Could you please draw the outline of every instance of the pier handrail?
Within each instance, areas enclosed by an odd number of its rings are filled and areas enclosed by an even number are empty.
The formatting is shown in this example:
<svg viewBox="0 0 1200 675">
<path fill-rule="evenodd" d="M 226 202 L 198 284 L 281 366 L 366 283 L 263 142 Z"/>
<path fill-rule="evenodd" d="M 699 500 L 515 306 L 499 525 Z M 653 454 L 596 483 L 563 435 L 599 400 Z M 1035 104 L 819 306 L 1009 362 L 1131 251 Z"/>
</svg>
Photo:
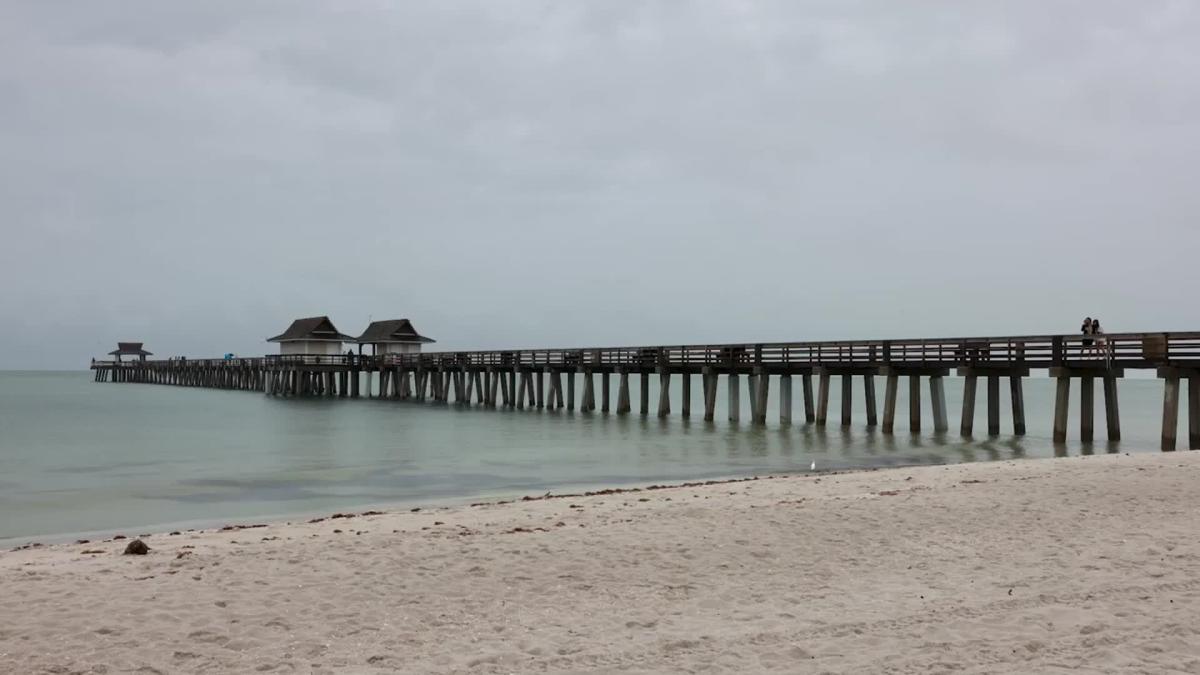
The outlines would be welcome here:
<svg viewBox="0 0 1200 675">
<path fill-rule="evenodd" d="M 1087 364 L 1126 368 L 1152 368 L 1175 364 L 1200 364 L 1200 332 L 1140 332 L 1086 336 L 1081 334 L 986 337 L 924 338 L 605 347 L 474 350 L 378 355 L 282 355 L 203 359 L 164 359 L 141 361 L 92 361 L 92 367 L 155 367 L 183 363 L 208 367 L 265 367 L 323 366 L 375 368 L 384 367 L 436 368 L 466 366 L 506 368 L 541 367 L 567 368 L 608 367 L 736 367 L 907 366 L 950 367 L 991 366 L 1038 368 Z"/>
</svg>

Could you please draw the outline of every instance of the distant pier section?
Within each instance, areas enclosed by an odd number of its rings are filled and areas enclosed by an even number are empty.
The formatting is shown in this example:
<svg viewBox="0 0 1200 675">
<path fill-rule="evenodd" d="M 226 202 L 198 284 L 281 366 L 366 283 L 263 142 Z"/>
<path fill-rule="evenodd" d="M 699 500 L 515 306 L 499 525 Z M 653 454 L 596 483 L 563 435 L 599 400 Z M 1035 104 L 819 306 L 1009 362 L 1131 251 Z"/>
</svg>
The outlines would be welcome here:
<svg viewBox="0 0 1200 675">
<path fill-rule="evenodd" d="M 678 386 L 681 417 L 691 417 L 693 380 L 699 378 L 704 420 L 713 421 L 722 380 L 730 421 L 740 422 L 743 392 L 748 398 L 751 424 L 766 424 L 772 375 L 777 377 L 777 407 L 780 423 L 791 424 L 794 414 L 803 414 L 804 422 L 823 426 L 828 423 L 831 378 L 840 378 L 840 425 L 851 426 L 855 379 L 860 379 L 867 425 L 893 434 L 899 386 L 906 380 L 910 431 L 922 429 L 922 390 L 928 390 L 934 432 L 947 432 L 950 428 L 943 381 L 952 374 L 964 379 L 960 434 L 972 437 L 980 381 L 986 386 L 987 435 L 1000 434 L 1001 383 L 1007 381 L 1014 435 L 1026 433 L 1023 381 L 1034 370 L 1046 370 L 1056 381 L 1053 440 L 1065 442 L 1072 385 L 1078 381 L 1081 441 L 1094 441 L 1096 383 L 1103 394 L 1107 439 L 1120 440 L 1118 382 L 1128 370 L 1153 370 L 1164 383 L 1161 447 L 1176 450 L 1181 385 L 1187 383 L 1188 448 L 1200 450 L 1200 332 L 1131 333 L 1097 336 L 1063 335 L 549 349 L 423 352 L 420 347 L 431 342 L 403 319 L 372 323 L 358 339 L 339 333 L 326 316 L 299 320 L 271 341 L 281 343 L 281 354 L 248 358 L 150 360 L 141 343 L 121 343 L 112 360 L 92 361 L 96 381 L 149 383 L 258 391 L 286 397 L 371 397 L 513 409 L 546 409 L 631 415 L 630 377 L 639 377 L 638 413 L 664 417 L 672 414 L 671 388 Z M 877 408 L 876 376 L 885 379 L 881 416 Z M 801 410 L 793 404 L 793 382 L 800 380 Z M 657 401 L 651 402 L 650 380 L 657 377 Z M 341 352 L 347 342 L 358 348 Z"/>
</svg>

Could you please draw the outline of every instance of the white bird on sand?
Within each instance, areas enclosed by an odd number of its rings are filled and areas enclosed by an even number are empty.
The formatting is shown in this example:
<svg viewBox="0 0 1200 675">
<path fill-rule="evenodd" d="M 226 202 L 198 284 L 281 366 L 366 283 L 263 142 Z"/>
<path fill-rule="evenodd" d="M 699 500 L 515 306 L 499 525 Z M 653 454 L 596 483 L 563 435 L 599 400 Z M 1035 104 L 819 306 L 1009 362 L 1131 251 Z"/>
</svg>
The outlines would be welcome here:
<svg viewBox="0 0 1200 675">
<path fill-rule="evenodd" d="M 816 468 L 816 464 L 815 460 L 811 463 L 810 468 L 810 470 L 814 470 L 814 472 Z"/>
</svg>

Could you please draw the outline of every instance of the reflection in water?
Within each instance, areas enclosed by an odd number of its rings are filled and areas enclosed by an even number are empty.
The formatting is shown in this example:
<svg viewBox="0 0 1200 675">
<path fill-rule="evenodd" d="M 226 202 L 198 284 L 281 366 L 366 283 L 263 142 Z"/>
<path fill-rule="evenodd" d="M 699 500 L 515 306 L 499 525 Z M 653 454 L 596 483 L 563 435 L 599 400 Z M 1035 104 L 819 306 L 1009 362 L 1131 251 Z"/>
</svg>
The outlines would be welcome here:
<svg viewBox="0 0 1200 675">
<path fill-rule="evenodd" d="M 740 424 L 728 423 L 724 395 L 719 396 L 715 422 L 703 421 L 699 386 L 694 389 L 693 418 L 527 410 L 512 411 L 378 400 L 281 399 L 243 392 L 92 382 L 86 373 L 0 374 L 0 475 L 5 476 L 0 496 L 6 517 L 0 523 L 0 537 L 187 521 L 261 517 L 395 502 L 571 490 L 581 487 L 804 471 L 815 461 L 821 470 L 1038 457 L 1157 449 L 1161 391 L 1153 381 L 1122 381 L 1123 443 L 1050 443 L 1051 380 L 1031 378 L 1025 388 L 1030 435 L 963 438 L 954 431 L 909 433 L 906 414 L 898 417 L 895 435 L 865 425 L 863 397 L 856 397 L 855 425 L 840 427 L 838 381 L 833 381 L 829 427 L 805 423 L 802 410 L 795 412 L 793 425 L 781 425 L 773 414 L 766 426 L 751 425 L 746 398 Z M 959 401 L 959 383 L 950 378 L 946 393 L 952 419 Z M 903 386 L 896 408 L 908 410 Z M 932 421 L 926 400 L 925 424 Z M 658 395 L 652 380 L 651 401 Z"/>
</svg>

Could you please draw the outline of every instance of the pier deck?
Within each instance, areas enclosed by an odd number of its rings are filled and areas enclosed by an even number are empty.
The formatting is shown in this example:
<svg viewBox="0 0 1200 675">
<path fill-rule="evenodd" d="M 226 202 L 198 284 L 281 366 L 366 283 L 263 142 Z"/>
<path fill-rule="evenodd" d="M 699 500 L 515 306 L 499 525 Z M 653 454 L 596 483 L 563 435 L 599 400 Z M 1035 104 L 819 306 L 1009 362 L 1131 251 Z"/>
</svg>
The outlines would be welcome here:
<svg viewBox="0 0 1200 675">
<path fill-rule="evenodd" d="M 1032 369 L 1045 370 L 1057 380 L 1054 419 L 1054 441 L 1065 441 L 1072 380 L 1079 380 L 1081 405 L 1080 440 L 1092 441 L 1095 380 L 1102 380 L 1108 439 L 1120 439 L 1117 382 L 1127 370 L 1154 370 L 1164 383 L 1162 448 L 1175 449 L 1181 382 L 1188 382 L 1189 448 L 1200 449 L 1200 332 L 1110 334 L 1101 336 L 1063 335 L 588 348 L 457 351 L 383 355 L 299 355 L 220 359 L 177 359 L 91 362 L 97 381 L 154 383 L 261 391 L 276 396 L 369 396 L 514 408 L 577 408 L 584 413 L 597 410 L 595 378 L 601 379 L 599 412 L 612 411 L 610 376 L 618 376 L 615 414 L 631 413 L 629 376 L 640 377 L 639 413 L 650 414 L 649 379 L 657 376 L 659 387 L 656 415 L 671 415 L 670 386 L 678 378 L 682 395 L 680 415 L 690 416 L 692 375 L 700 376 L 705 420 L 713 420 L 719 377 L 725 376 L 731 422 L 740 420 L 741 377 L 746 376 L 752 423 L 766 423 L 770 376 L 779 376 L 779 415 L 782 423 L 792 422 L 792 377 L 801 379 L 805 422 L 827 424 L 831 377 L 841 378 L 841 425 L 852 424 L 853 379 L 862 378 L 868 426 L 878 425 L 874 377 L 885 377 L 882 432 L 892 434 L 899 378 L 908 377 L 910 430 L 921 430 L 921 378 L 927 379 L 936 433 L 949 430 L 942 378 L 954 371 L 965 380 L 960 433 L 972 435 L 978 377 L 986 382 L 989 436 L 1000 433 L 1000 379 L 1008 378 L 1015 435 L 1025 433 L 1025 410 L 1022 383 Z M 813 375 L 818 385 L 814 400 Z"/>
</svg>

